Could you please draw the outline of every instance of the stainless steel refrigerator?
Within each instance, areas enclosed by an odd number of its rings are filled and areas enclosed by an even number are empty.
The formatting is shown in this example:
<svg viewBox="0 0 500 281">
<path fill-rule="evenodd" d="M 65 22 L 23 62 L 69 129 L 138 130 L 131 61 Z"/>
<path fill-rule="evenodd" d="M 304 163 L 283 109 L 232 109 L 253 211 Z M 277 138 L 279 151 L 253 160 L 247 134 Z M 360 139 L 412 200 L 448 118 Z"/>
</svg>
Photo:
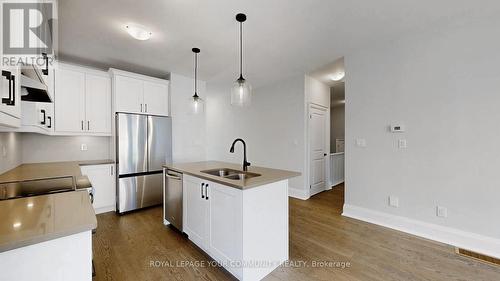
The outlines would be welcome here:
<svg viewBox="0 0 500 281">
<path fill-rule="evenodd" d="M 121 213 L 155 205 L 162 204 L 163 200 L 162 173 L 163 165 L 172 161 L 172 141 L 171 118 L 165 117 L 146 115 L 122 113 L 116 113 L 116 148 L 117 170 L 117 212 Z"/>
</svg>

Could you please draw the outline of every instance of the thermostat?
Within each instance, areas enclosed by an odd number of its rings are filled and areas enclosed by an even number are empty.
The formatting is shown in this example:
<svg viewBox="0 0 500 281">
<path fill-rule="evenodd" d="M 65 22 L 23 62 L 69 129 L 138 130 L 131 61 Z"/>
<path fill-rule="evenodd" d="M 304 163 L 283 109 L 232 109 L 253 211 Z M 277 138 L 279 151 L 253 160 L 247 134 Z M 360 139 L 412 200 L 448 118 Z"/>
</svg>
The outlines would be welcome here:
<svg viewBox="0 0 500 281">
<path fill-rule="evenodd" d="M 400 132 L 404 132 L 405 130 L 405 129 L 404 125 L 398 124 L 394 124 L 396 125 L 391 125 L 391 132 L 396 133 Z"/>
</svg>

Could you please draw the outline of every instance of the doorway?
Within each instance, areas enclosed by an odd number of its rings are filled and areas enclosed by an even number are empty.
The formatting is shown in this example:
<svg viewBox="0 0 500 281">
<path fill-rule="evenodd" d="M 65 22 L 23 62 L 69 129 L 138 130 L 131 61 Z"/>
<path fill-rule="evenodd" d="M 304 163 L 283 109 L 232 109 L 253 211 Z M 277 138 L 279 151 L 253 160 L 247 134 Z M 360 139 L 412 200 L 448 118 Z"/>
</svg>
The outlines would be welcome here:
<svg viewBox="0 0 500 281">
<path fill-rule="evenodd" d="M 344 150 L 345 144 L 345 82 L 340 82 L 330 87 L 330 164 L 330 181 L 329 183 L 331 187 L 336 187 L 344 182 L 344 175 L 345 171 L 344 167 L 345 159 L 345 154 Z"/>
<path fill-rule="evenodd" d="M 309 120 L 308 124 L 309 128 L 309 145 L 310 165 L 309 169 L 310 197 L 325 190 L 328 184 L 327 173 L 327 167 L 325 159 L 328 156 L 327 151 L 327 142 L 328 108 L 314 104 L 309 104 Z"/>
</svg>

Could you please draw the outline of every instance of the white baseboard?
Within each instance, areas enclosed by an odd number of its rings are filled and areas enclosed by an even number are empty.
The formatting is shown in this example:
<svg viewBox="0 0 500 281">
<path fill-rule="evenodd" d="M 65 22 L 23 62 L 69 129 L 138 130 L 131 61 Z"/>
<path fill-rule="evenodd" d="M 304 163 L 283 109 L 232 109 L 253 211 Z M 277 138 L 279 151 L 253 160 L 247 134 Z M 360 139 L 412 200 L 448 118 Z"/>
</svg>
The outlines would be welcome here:
<svg viewBox="0 0 500 281">
<path fill-rule="evenodd" d="M 339 180 L 341 181 L 333 182 L 328 183 L 330 184 L 330 188 L 328 189 L 330 189 L 335 186 L 339 184 L 344 183 L 344 180 Z"/>
<path fill-rule="evenodd" d="M 497 258 L 500 258 L 500 239 L 494 238 L 439 225 L 424 222 L 399 216 L 389 214 L 364 208 L 347 204 L 344 204 L 342 215 L 348 217 L 364 221 L 386 227 L 450 245 L 476 252 Z"/>
<path fill-rule="evenodd" d="M 309 190 L 294 188 L 289 186 L 288 189 L 288 196 L 291 197 L 303 200 L 306 200 L 310 198 Z"/>
</svg>

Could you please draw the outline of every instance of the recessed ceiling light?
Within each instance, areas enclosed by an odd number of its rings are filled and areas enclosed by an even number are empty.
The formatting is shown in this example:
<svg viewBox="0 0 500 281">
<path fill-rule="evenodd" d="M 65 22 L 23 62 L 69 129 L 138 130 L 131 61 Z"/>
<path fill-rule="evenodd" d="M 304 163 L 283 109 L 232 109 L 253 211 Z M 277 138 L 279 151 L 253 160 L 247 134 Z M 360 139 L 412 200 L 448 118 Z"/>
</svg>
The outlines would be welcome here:
<svg viewBox="0 0 500 281">
<path fill-rule="evenodd" d="M 125 27 L 130 36 L 131 36 L 136 39 L 142 41 L 150 39 L 152 35 L 152 32 L 148 30 L 143 26 L 135 24 L 127 24 Z"/>
<path fill-rule="evenodd" d="M 335 82 L 342 80 L 344 78 L 345 74 L 345 72 L 343 71 L 339 71 L 334 74 L 330 76 L 330 79 L 333 81 L 337 81 Z"/>
</svg>

